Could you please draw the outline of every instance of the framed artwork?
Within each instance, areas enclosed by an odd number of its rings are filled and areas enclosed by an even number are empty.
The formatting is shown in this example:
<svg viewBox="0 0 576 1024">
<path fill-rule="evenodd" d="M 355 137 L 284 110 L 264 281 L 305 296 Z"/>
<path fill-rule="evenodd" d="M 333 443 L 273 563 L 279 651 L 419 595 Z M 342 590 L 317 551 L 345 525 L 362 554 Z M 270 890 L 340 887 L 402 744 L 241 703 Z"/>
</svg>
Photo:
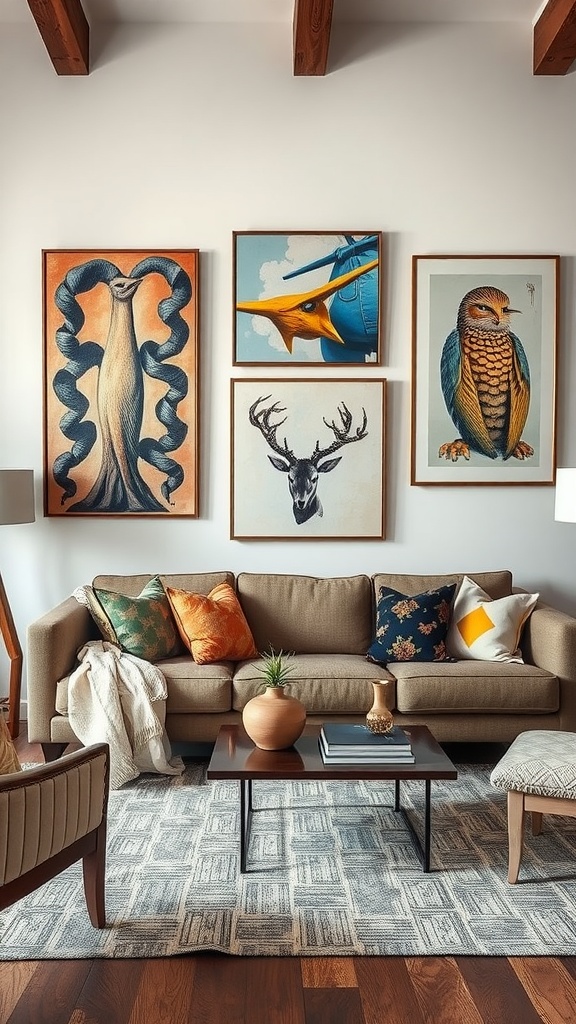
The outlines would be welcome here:
<svg viewBox="0 0 576 1024">
<path fill-rule="evenodd" d="M 355 539 L 380 539 L 384 537 L 385 480 L 385 380 L 260 379 L 231 380 L 231 537 L 235 539 L 314 540 Z"/>
<path fill-rule="evenodd" d="M 198 250 L 43 250 L 44 387 L 44 503 L 46 516 L 198 516 Z"/>
<path fill-rule="evenodd" d="M 360 365 L 380 363 L 382 241 L 380 232 L 233 232 L 234 365 Z"/>
<path fill-rule="evenodd" d="M 417 255 L 413 257 L 412 406 L 411 484 L 416 485 L 437 484 L 542 485 L 555 483 L 555 427 L 556 357 L 559 305 L 559 256 L 443 256 Z"/>
</svg>

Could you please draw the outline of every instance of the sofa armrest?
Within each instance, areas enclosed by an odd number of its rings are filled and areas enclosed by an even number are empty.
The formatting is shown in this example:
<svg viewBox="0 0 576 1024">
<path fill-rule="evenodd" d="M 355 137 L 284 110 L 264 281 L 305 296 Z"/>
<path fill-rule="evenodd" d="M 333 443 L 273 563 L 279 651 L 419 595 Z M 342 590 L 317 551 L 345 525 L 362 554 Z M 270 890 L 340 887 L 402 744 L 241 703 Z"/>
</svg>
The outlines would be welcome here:
<svg viewBox="0 0 576 1024">
<path fill-rule="evenodd" d="M 557 609 L 539 602 L 527 621 L 522 638 L 522 649 L 525 660 L 556 675 L 560 681 L 560 708 L 562 728 L 571 731 L 576 731 L 576 618 Z"/>
<path fill-rule="evenodd" d="M 522 646 L 526 659 L 539 667 L 555 674 L 561 678 L 566 678 L 576 683 L 576 619 L 568 614 L 539 602 L 528 619 L 523 633 Z"/>
<path fill-rule="evenodd" d="M 27 687 L 28 709 L 28 734 L 29 742 L 51 743 L 50 722 L 56 713 L 55 704 L 57 682 L 75 667 L 78 650 L 93 636 L 92 623 L 88 610 L 77 602 L 75 598 L 70 597 L 28 626 L 27 635 Z"/>
</svg>

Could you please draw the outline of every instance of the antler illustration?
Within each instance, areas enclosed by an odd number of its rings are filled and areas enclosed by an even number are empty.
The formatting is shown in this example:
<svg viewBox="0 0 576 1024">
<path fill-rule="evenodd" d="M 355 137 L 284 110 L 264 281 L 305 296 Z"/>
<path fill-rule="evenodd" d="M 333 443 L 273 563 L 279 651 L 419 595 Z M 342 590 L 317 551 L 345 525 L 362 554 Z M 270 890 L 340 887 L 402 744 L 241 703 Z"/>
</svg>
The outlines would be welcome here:
<svg viewBox="0 0 576 1024">
<path fill-rule="evenodd" d="M 335 452 L 345 445 L 363 439 L 367 434 L 367 415 L 365 409 L 362 409 L 363 417 L 361 426 L 357 427 L 354 436 L 350 436 L 353 417 L 343 401 L 338 408 L 341 424 L 340 428 L 333 420 L 329 422 L 323 417 L 324 424 L 333 431 L 335 438 L 331 445 L 324 449 L 320 449 L 318 440 L 310 460 L 316 467 L 321 459 Z"/>
<path fill-rule="evenodd" d="M 276 431 L 286 421 L 287 417 L 274 424 L 269 421 L 273 414 L 280 414 L 286 411 L 285 407 L 280 407 L 279 402 L 274 402 L 269 407 L 256 410 L 259 403 L 267 401 L 272 395 L 260 396 L 249 408 L 249 419 L 251 424 L 259 429 L 270 448 L 278 454 L 282 456 L 292 465 L 296 460 L 294 453 L 288 446 L 286 437 L 282 447 L 276 437 Z"/>
<path fill-rule="evenodd" d="M 275 469 L 287 474 L 289 491 L 293 502 L 293 514 L 297 524 L 303 524 L 315 515 L 323 516 L 323 506 L 317 494 L 319 475 L 331 472 L 341 462 L 341 457 L 325 458 L 345 445 L 363 439 L 367 434 L 367 412 L 362 408 L 363 417 L 361 425 L 352 433 L 352 415 L 343 401 L 337 408 L 341 424 L 323 419 L 324 424 L 333 432 L 335 440 L 328 447 L 321 449 L 318 439 L 310 457 L 297 458 L 288 446 L 286 437 L 282 446 L 276 437 L 277 431 L 287 418 L 283 418 L 273 424 L 270 417 L 282 415 L 287 410 L 276 401 L 266 408 L 257 408 L 261 403 L 269 400 L 271 395 L 259 397 L 249 408 L 249 420 L 260 432 L 269 446 L 280 458 L 268 455 L 270 461 Z"/>
</svg>

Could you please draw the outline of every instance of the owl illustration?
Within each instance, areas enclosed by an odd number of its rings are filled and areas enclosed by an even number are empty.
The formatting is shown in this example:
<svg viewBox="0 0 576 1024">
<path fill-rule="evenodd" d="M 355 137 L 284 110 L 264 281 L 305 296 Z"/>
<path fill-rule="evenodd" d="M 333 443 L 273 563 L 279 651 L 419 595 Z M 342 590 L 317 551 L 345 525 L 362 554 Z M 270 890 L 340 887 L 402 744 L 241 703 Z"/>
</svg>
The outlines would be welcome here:
<svg viewBox="0 0 576 1024">
<path fill-rule="evenodd" d="M 511 315 L 522 311 L 510 308 L 508 295 L 495 287 L 489 285 L 472 289 L 464 296 L 459 306 L 456 327 L 448 336 L 443 347 L 440 366 L 441 384 L 446 406 L 459 435 L 455 440 L 441 444 L 438 456 L 455 462 L 461 457 L 469 460 L 471 450 L 492 459 L 526 459 L 534 455 L 534 449 L 521 438 L 528 414 L 530 399 L 530 374 L 528 361 L 520 339 L 510 329 Z"/>
</svg>

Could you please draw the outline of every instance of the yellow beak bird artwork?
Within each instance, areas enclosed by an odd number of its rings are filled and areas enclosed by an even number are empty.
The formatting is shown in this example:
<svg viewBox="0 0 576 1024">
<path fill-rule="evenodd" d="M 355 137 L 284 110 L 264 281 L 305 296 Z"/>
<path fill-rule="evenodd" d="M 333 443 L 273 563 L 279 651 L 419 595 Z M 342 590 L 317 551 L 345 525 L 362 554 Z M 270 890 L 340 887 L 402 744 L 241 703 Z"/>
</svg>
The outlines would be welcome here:
<svg viewBox="0 0 576 1024">
<path fill-rule="evenodd" d="M 235 232 L 234 237 L 235 337 L 234 361 L 236 365 L 251 364 L 271 365 L 283 362 L 295 365 L 376 363 L 380 358 L 381 280 L 381 236 L 378 232 L 354 234 L 331 232 L 324 233 Z M 301 280 L 300 287 L 294 288 L 293 278 Z"/>
</svg>

